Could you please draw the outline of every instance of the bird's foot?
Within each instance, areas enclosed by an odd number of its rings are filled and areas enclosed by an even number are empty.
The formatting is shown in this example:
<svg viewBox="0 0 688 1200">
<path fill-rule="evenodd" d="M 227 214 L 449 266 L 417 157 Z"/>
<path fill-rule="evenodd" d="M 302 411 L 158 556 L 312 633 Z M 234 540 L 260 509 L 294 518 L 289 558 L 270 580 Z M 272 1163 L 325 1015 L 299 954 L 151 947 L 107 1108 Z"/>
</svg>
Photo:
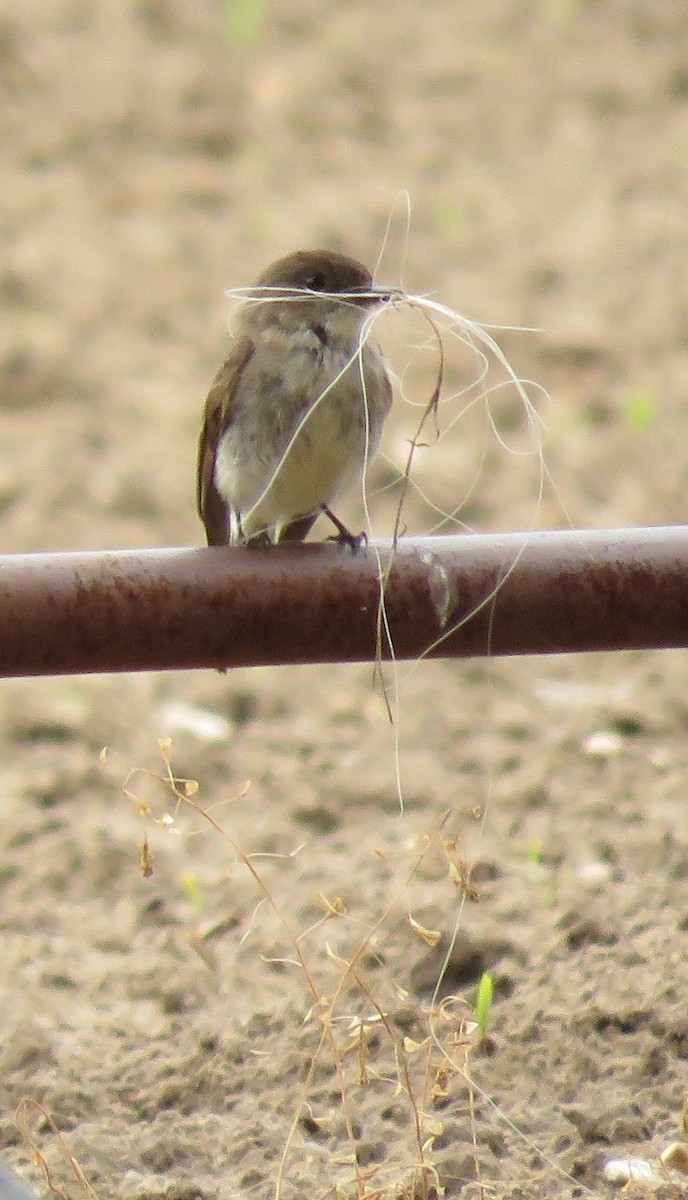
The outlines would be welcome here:
<svg viewBox="0 0 688 1200">
<path fill-rule="evenodd" d="M 268 547 L 273 544 L 269 534 L 265 529 L 249 537 L 243 539 L 243 545 L 251 549 L 260 549 Z"/>
<path fill-rule="evenodd" d="M 364 547 L 368 544 L 368 537 L 365 531 L 361 531 L 358 535 L 353 534 L 335 515 L 329 508 L 323 505 L 322 512 L 328 517 L 339 532 L 326 540 L 342 546 L 346 546 L 354 553 Z"/>
</svg>

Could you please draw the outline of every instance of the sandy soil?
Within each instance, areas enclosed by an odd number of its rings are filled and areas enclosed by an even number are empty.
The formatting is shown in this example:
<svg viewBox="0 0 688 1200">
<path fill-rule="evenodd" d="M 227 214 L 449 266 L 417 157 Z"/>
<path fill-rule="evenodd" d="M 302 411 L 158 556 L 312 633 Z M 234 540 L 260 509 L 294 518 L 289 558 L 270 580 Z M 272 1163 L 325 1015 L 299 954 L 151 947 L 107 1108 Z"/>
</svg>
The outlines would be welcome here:
<svg viewBox="0 0 688 1200">
<path fill-rule="evenodd" d="M 633 1154 L 652 1160 L 680 1131 L 688 1052 L 687 658 L 666 653 L 400 667 L 397 746 L 367 666 L 2 683 L 0 691 L 2 778 L 0 1127 L 4 1157 L 44 1196 L 48 1189 L 17 1128 L 16 1106 L 69 1198 L 84 1194 L 34 1101 L 51 1114 L 97 1195 L 135 1199 L 406 1192 L 509 1196 L 607 1194 L 604 1159 Z M 269 260 L 298 246 L 330 245 L 376 263 L 390 212 L 395 214 L 378 274 L 489 323 L 541 328 L 499 335 L 518 372 L 541 385 L 549 480 L 538 504 L 538 456 L 516 457 L 486 432 L 485 406 L 477 406 L 418 462 L 417 483 L 474 529 L 682 522 L 688 470 L 688 252 L 688 16 L 672 1 L 486 0 L 485 4 L 292 0 L 268 5 L 255 39 L 239 45 L 219 1 L 11 0 L 0 17 L 2 228 L 0 352 L 2 550 L 9 551 L 193 544 L 201 539 L 193 505 L 195 439 L 207 384 L 227 345 L 225 288 L 250 281 Z M 171 735 L 174 773 L 195 780 L 222 833 L 144 773 L 165 771 L 157 740 Z M 485 970 L 497 986 L 486 1051 L 461 1035 Z M 515 448 L 528 445 L 524 414 L 512 396 L 499 395 L 494 410 Z M 409 408 L 400 397 L 387 451 L 400 462 Z M 401 358 L 411 336 L 390 318 L 386 335 Z M 427 393 L 422 369 L 413 367 L 405 391 L 417 400 Z M 410 526 L 431 527 L 430 507 L 412 502 Z M 413 206 L 408 240 L 399 195 L 406 188 Z M 448 369 L 457 389 L 467 378 L 461 356 Z M 371 500 L 383 533 L 391 502 Z M 143 875 L 139 857 L 147 835 L 153 874 Z M 199 728 L 199 708 L 220 719 L 215 731 Z M 406 812 L 399 814 L 396 764 L 401 766 Z M 383 461 L 372 482 L 393 478 Z"/>
</svg>

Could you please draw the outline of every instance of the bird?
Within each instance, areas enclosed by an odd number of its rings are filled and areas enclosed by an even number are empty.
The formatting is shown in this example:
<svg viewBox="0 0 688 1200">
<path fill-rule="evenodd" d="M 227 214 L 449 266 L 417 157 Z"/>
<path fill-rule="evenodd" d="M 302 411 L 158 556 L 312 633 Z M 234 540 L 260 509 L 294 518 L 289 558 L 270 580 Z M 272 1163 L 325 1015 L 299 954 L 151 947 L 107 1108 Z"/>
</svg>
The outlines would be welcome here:
<svg viewBox="0 0 688 1200">
<path fill-rule="evenodd" d="M 392 405 L 392 386 L 380 346 L 366 333 L 370 313 L 394 298 L 391 289 L 375 287 L 370 271 L 354 258 L 327 249 L 298 250 L 268 265 L 233 314 L 234 346 L 213 380 L 205 405 L 197 459 L 197 504 L 209 547 L 233 544 L 257 546 L 304 541 L 321 512 L 328 516 L 337 530 L 335 541 L 356 548 L 365 536 L 352 534 L 329 507 L 348 480 L 361 480 L 380 443 L 383 426 Z"/>
</svg>

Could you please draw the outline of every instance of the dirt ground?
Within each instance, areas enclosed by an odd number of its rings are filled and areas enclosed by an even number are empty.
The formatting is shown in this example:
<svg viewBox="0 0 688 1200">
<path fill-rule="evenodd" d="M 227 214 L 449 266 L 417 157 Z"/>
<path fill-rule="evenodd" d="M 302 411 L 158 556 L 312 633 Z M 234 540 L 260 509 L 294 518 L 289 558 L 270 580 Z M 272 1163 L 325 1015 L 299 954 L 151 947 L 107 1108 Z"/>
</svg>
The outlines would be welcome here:
<svg viewBox="0 0 688 1200">
<path fill-rule="evenodd" d="M 2 682 L 0 686 L 1 837 L 0 1124 L 3 1156 L 44 1196 L 49 1189 L 21 1134 L 22 1123 L 70 1199 L 85 1194 L 38 1105 L 50 1114 L 97 1196 L 131 1200 L 435 1193 L 526 1197 L 612 1194 L 602 1164 L 632 1154 L 652 1161 L 680 1133 L 688 1054 L 687 656 L 681 653 L 645 654 L 400 665 L 394 730 L 367 666 Z M 544 420 L 547 476 L 540 500 L 538 454 L 514 455 L 531 436 L 514 393 L 493 395 L 501 443 L 477 403 L 419 458 L 415 480 L 433 502 L 475 530 L 683 522 L 688 471 L 688 15 L 674 0 L 556 0 L 272 2 L 244 37 L 220 0 L 10 0 L 0 15 L 2 542 L 4 552 L 194 544 L 201 540 L 193 501 L 196 433 L 207 384 L 228 344 L 226 288 L 249 282 L 273 258 L 303 245 L 343 249 L 375 265 L 393 216 L 377 277 L 435 297 L 487 324 L 538 328 L 497 334 Z M 405 421 L 427 394 L 426 364 L 411 366 L 372 485 L 383 488 L 405 455 Z M 145 773 L 166 771 L 157 740 L 169 736 L 174 773 L 200 783 L 193 797 L 218 827 Z M 496 981 L 486 1048 L 466 1028 L 484 971 Z M 402 314 L 380 324 L 398 361 L 413 340 Z M 447 381 L 458 391 L 475 371 L 450 345 Z M 411 498 L 408 527 L 430 529 L 437 519 L 428 502 Z M 375 533 L 389 528 L 390 497 L 371 497 Z M 140 869 L 147 837 L 153 874 Z M 406 232 L 403 189 L 413 209 Z M 348 498 L 340 512 L 361 520 Z"/>
</svg>

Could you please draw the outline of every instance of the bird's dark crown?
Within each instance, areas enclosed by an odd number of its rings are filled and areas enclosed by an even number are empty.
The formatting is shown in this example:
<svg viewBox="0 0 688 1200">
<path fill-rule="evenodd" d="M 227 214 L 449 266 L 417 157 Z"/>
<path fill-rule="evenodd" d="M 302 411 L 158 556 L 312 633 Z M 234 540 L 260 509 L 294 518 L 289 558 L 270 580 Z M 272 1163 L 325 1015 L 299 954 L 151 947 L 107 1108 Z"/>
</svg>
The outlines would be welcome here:
<svg viewBox="0 0 688 1200">
<path fill-rule="evenodd" d="M 256 287 L 280 288 L 338 294 L 370 291 L 373 285 L 372 276 L 365 266 L 351 257 L 330 250 L 299 250 L 272 263 L 258 278 Z"/>
</svg>

